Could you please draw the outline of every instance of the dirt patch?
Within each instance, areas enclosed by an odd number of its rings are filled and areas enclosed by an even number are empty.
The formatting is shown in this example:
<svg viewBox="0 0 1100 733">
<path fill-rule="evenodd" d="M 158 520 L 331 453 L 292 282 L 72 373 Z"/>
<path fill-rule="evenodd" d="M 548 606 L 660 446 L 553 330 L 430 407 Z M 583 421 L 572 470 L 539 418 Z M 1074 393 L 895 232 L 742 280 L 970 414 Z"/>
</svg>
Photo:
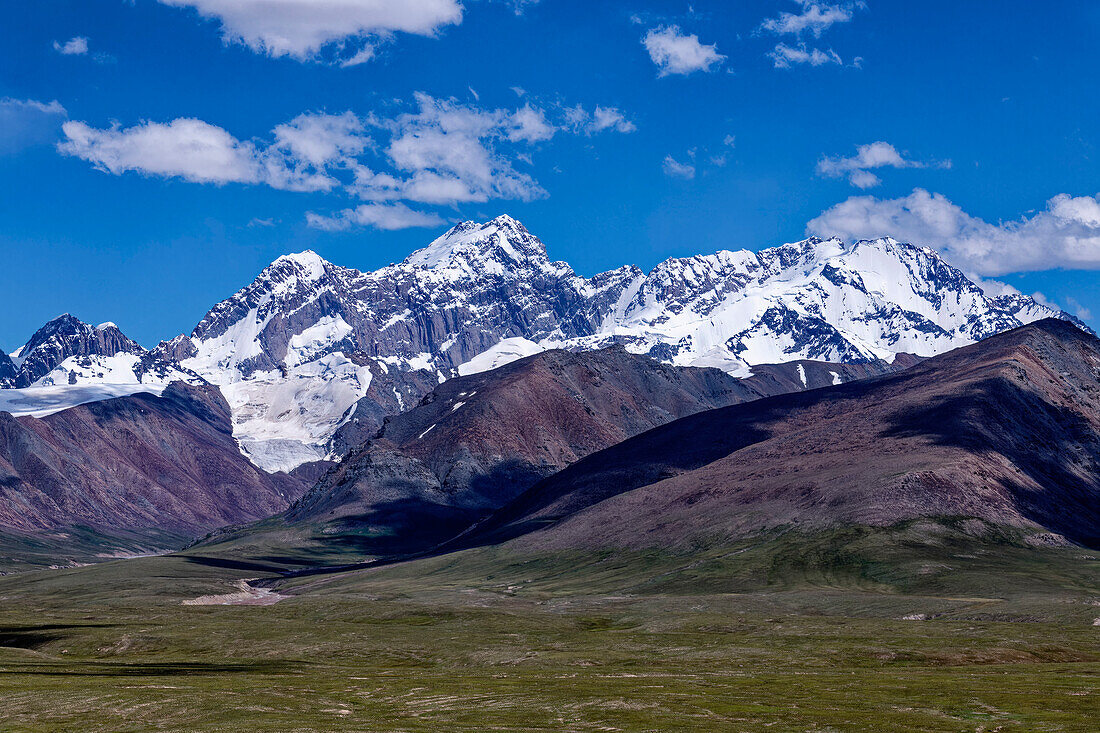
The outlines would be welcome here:
<svg viewBox="0 0 1100 733">
<path fill-rule="evenodd" d="M 277 593 L 267 588 L 252 587 L 250 583 L 254 578 L 237 580 L 234 585 L 238 590 L 230 593 L 213 595 L 207 595 L 182 601 L 182 605 L 199 606 L 224 605 L 271 606 L 288 597 Z"/>
</svg>

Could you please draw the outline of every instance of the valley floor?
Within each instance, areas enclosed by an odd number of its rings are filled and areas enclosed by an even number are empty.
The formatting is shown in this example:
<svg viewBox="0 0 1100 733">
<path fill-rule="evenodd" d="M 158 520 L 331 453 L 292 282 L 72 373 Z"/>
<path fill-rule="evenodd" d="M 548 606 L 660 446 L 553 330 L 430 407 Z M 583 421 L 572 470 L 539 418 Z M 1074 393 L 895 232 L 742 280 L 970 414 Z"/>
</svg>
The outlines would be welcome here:
<svg viewBox="0 0 1100 733">
<path fill-rule="evenodd" d="M 605 555 L 584 564 L 567 557 L 509 562 L 495 550 L 476 551 L 373 570 L 279 582 L 278 592 L 291 594 L 274 605 L 183 605 L 187 601 L 265 583 L 258 565 L 196 556 L 143 558 L 71 570 L 27 573 L 0 579 L 0 727 L 5 731 L 463 731 L 503 730 L 634 731 L 1094 731 L 1100 705 L 1100 609 L 1094 586 L 1035 592 L 1011 584 L 1009 598 L 901 594 L 825 577 L 775 590 L 707 593 L 705 579 L 692 590 L 683 583 L 639 593 L 638 578 L 683 576 L 684 568 L 668 557 Z M 1095 556 L 1067 549 L 1064 561 L 1095 563 Z"/>
</svg>

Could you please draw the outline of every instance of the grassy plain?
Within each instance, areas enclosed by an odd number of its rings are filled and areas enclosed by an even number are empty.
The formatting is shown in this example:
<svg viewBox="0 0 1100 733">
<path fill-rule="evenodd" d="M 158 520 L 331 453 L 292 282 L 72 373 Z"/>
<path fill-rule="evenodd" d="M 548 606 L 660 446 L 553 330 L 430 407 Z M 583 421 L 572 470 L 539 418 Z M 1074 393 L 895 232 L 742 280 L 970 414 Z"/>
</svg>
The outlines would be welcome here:
<svg viewBox="0 0 1100 733">
<path fill-rule="evenodd" d="M 885 532 L 861 530 L 811 538 L 771 537 L 737 547 L 695 548 L 690 552 L 606 552 L 521 556 L 502 548 L 486 548 L 365 570 L 280 579 L 276 560 L 235 560 L 197 548 L 184 555 L 133 559 L 74 569 L 24 573 L 0 579 L 0 731 L 481 731 L 485 730 L 660 731 L 1096 731 L 1100 713 L 1100 565 L 1096 554 L 1076 548 L 959 544 L 949 531 L 915 549 L 910 526 Z M 181 601 L 232 591 L 246 577 L 289 596 L 272 606 L 187 606 Z"/>
</svg>

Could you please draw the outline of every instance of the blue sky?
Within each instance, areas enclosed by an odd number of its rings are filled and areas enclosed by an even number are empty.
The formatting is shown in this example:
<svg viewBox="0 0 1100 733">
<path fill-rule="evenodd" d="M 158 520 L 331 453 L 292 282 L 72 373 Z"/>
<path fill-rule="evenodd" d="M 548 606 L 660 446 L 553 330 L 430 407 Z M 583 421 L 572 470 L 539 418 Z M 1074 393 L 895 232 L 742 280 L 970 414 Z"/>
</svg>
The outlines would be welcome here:
<svg viewBox="0 0 1100 733">
<path fill-rule="evenodd" d="M 370 270 L 400 259 L 457 221 L 511 213 L 547 243 L 550 254 L 588 275 L 629 262 L 647 268 L 666 257 L 774 245 L 816 233 L 855 237 L 888 234 L 935 247 L 968 273 L 1036 293 L 1100 326 L 1100 66 L 1094 62 L 1100 7 L 1096 2 L 818 2 L 791 0 L 714 2 L 439 0 L 365 1 L 359 15 L 328 16 L 331 0 L 313 0 L 305 17 L 266 12 L 258 0 L 43 0 L 3 5 L 0 27 L 0 289 L 0 349 L 13 350 L 47 319 L 67 310 L 92 323 L 111 319 L 146 346 L 191 329 L 213 303 L 241 287 L 278 254 L 310 248 L 339 264 Z"/>
</svg>

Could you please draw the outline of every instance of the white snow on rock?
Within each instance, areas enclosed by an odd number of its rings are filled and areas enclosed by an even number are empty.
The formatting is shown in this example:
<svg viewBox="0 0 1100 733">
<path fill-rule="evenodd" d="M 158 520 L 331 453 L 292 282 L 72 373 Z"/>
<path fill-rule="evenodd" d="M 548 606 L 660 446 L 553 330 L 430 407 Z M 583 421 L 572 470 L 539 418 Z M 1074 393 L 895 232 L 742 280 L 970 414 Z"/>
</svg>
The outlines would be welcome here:
<svg viewBox="0 0 1100 733">
<path fill-rule="evenodd" d="M 199 382 L 193 374 L 189 374 L 168 364 L 159 365 L 160 369 L 143 369 L 141 356 L 121 352 L 111 356 L 78 356 L 68 357 L 46 374 L 35 381 L 31 387 L 105 384 L 116 385 L 166 385 L 174 381 Z"/>
<path fill-rule="evenodd" d="M 463 376 L 489 371 L 517 360 L 540 353 L 548 348 L 521 337 L 514 337 L 504 339 L 472 359 L 458 366 L 458 373 Z"/>
<path fill-rule="evenodd" d="M 666 260 L 647 273 L 629 265 L 585 279 L 566 263 L 551 261 L 542 242 L 512 217 L 502 216 L 485 223 L 463 222 L 403 261 L 370 273 L 337 266 L 310 251 L 279 257 L 249 285 L 213 307 L 191 333 L 161 344 L 151 355 L 219 386 L 232 408 L 234 432 L 243 452 L 262 468 L 282 471 L 329 455 L 331 438 L 368 391 L 373 373 L 385 374 L 396 400 L 386 410 L 405 407 L 423 385 L 492 369 L 547 349 L 589 350 L 616 345 L 677 365 L 716 367 L 737 376 L 749 376 L 753 365 L 806 359 L 835 362 L 891 360 L 902 351 L 929 357 L 1043 317 L 1071 317 L 1019 294 L 991 297 L 933 251 L 888 239 L 856 242 L 813 238 L 755 252 L 740 250 Z M 162 366 L 158 376 L 138 376 L 129 362 L 147 352 L 127 346 L 128 354 L 60 364 L 45 377 L 54 384 L 122 381 L 171 379 Z M 18 368 L 27 355 L 18 350 L 12 357 Z M 397 391 L 405 379 L 410 392 Z"/>
</svg>

